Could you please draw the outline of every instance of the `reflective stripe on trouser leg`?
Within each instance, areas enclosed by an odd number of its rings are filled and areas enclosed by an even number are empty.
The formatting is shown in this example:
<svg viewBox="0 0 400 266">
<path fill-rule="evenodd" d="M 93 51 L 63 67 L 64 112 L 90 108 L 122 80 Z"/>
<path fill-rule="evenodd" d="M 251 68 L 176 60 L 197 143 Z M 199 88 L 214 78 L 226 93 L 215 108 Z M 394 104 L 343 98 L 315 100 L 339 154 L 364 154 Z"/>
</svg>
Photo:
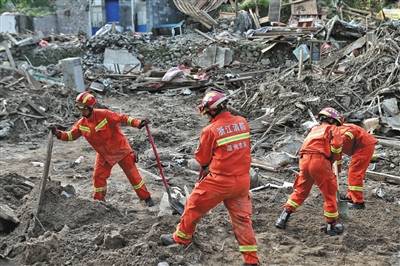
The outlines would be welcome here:
<svg viewBox="0 0 400 266">
<path fill-rule="evenodd" d="M 105 198 L 106 193 L 107 189 L 107 180 L 110 175 L 112 167 L 112 166 L 105 161 L 99 154 L 97 154 L 94 168 L 93 177 L 93 198 L 97 200 L 104 200 Z"/>
<path fill-rule="evenodd" d="M 356 203 L 360 203 L 364 202 L 363 191 L 363 185 L 366 171 L 369 165 L 371 159 L 374 153 L 375 145 L 369 145 L 362 148 L 357 149 L 353 155 L 351 161 L 349 165 L 348 176 L 348 196 L 352 201 Z"/>
<path fill-rule="evenodd" d="M 210 210 L 219 204 L 223 199 L 222 193 L 215 193 L 220 188 L 217 183 L 209 182 L 208 176 L 206 176 L 201 183 L 196 183 L 195 187 L 192 192 L 189 196 L 186 202 L 184 213 L 182 215 L 176 231 L 173 235 L 174 240 L 178 243 L 183 244 L 187 244 L 191 242 L 191 237 L 193 236 L 197 224 L 203 215 L 204 215 Z M 181 236 L 186 236 L 190 239 L 186 239 Z M 184 234 L 180 234 L 180 232 Z"/>
<path fill-rule="evenodd" d="M 241 196 L 234 198 L 224 200 L 224 204 L 228 210 L 230 216 L 233 229 L 236 238 L 239 243 L 239 250 L 242 254 L 245 263 L 252 264 L 258 264 L 259 261 L 257 255 L 257 246 L 254 231 L 252 225 L 251 217 L 252 213 L 252 207 L 251 200 L 248 194 L 247 195 Z"/>
<path fill-rule="evenodd" d="M 323 156 L 317 157 L 313 156 L 309 166 L 309 174 L 311 175 L 319 189 L 323 197 L 324 202 L 323 207 L 324 211 L 324 215 L 327 222 L 333 222 L 338 218 L 337 209 L 336 193 L 338 188 L 336 176 L 334 174 L 332 170 L 331 162 Z"/>
<path fill-rule="evenodd" d="M 144 181 L 140 175 L 139 171 L 137 169 L 135 162 L 135 156 L 133 153 L 129 153 L 126 157 L 119 162 L 120 167 L 122 168 L 125 174 L 132 185 L 134 190 L 140 199 L 144 200 L 149 198 L 150 194 L 147 189 Z"/>
<path fill-rule="evenodd" d="M 314 182 L 312 178 L 308 177 L 303 174 L 302 167 L 308 163 L 308 160 L 304 159 L 301 159 L 300 164 L 300 174 L 296 176 L 296 178 L 293 187 L 294 191 L 292 193 L 284 206 L 286 208 L 293 212 L 300 206 L 301 206 L 304 201 L 308 196 Z"/>
<path fill-rule="evenodd" d="M 182 231 L 181 231 L 180 227 L 180 223 L 179 225 L 178 223 L 176 231 L 173 233 L 173 237 L 176 243 L 187 245 L 188 244 L 192 241 L 192 235 L 186 233 Z"/>
</svg>

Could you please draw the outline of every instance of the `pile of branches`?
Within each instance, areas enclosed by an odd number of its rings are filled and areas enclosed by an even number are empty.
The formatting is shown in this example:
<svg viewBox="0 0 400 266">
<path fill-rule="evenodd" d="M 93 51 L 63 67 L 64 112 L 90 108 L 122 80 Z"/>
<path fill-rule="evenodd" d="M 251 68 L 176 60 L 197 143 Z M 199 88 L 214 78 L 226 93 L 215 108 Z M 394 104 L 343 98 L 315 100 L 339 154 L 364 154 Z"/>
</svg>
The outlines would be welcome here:
<svg viewBox="0 0 400 266">
<path fill-rule="evenodd" d="M 256 139 L 260 139 L 268 133 L 293 131 L 304 132 L 301 126 L 304 122 L 311 120 L 310 111 L 315 114 L 323 107 L 330 106 L 336 108 L 347 116 L 352 122 L 360 122 L 364 119 L 381 115 L 380 105 L 385 96 L 400 95 L 400 81 L 399 77 L 400 67 L 400 28 L 392 24 L 382 26 L 376 30 L 377 42 L 364 49 L 359 56 L 343 58 L 337 65 L 345 65 L 345 72 L 334 74 L 332 65 L 323 70 L 315 65 L 312 70 L 306 70 L 299 80 L 297 73 L 297 66 L 284 69 L 278 69 L 274 74 L 270 73 L 259 82 L 246 83 L 245 89 L 235 94 L 235 100 L 251 122 L 252 131 Z"/>
</svg>

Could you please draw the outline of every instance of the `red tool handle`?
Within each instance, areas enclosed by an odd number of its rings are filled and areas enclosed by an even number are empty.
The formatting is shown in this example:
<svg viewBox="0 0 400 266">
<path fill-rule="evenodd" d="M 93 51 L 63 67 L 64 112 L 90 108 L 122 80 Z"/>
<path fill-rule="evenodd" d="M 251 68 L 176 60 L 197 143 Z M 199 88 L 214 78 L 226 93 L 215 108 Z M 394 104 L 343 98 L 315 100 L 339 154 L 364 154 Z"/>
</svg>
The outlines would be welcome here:
<svg viewBox="0 0 400 266">
<path fill-rule="evenodd" d="M 157 151 L 155 143 L 149 128 L 149 126 L 147 123 L 145 126 L 149 140 L 156 158 L 157 164 L 157 166 L 159 170 L 161 178 L 168 193 L 169 195 L 169 185 L 165 177 L 159 155 Z"/>
</svg>

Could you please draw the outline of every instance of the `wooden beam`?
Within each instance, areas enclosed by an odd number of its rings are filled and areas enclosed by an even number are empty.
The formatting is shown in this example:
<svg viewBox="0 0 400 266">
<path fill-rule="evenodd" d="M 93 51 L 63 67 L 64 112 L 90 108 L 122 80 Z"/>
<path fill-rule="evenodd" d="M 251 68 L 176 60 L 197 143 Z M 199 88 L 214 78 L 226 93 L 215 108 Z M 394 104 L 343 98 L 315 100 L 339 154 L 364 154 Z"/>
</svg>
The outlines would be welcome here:
<svg viewBox="0 0 400 266">
<path fill-rule="evenodd" d="M 397 176 L 389 174 L 381 173 L 368 170 L 367 169 L 366 176 L 368 178 L 377 181 L 392 183 L 400 185 L 400 176 Z"/>
</svg>

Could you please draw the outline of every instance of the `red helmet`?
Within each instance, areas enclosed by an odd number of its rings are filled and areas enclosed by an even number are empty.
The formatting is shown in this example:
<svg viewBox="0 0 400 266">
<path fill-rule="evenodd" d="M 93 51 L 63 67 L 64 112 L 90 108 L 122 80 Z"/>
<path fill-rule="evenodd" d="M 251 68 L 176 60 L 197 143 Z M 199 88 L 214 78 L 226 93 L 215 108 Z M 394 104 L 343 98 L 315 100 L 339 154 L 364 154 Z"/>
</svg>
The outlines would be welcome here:
<svg viewBox="0 0 400 266">
<path fill-rule="evenodd" d="M 323 116 L 327 116 L 325 117 L 331 118 L 335 120 L 341 125 L 344 123 L 344 117 L 335 109 L 331 107 L 328 107 L 324 108 L 319 112 L 318 117 Z"/>
<path fill-rule="evenodd" d="M 96 102 L 96 100 L 94 96 L 88 92 L 81 92 L 76 98 L 76 106 L 81 109 L 86 107 L 93 108 Z"/>
<path fill-rule="evenodd" d="M 227 101 L 227 97 L 226 96 L 223 92 L 211 90 L 212 91 L 207 92 L 202 100 L 201 104 L 198 106 L 199 110 L 202 114 L 206 113 L 208 111 L 212 110 L 216 110 L 219 105 L 224 102 Z"/>
</svg>

